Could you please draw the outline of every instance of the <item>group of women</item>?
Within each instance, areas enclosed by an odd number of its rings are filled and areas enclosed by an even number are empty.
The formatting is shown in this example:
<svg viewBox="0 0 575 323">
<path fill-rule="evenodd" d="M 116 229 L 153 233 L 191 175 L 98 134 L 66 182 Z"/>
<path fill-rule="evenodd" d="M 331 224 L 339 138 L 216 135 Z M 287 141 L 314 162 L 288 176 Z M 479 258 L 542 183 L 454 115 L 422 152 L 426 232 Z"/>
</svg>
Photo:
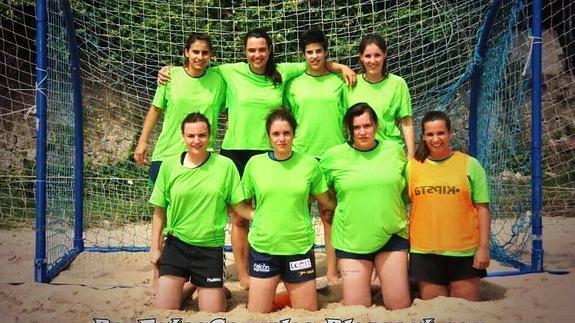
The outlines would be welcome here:
<svg viewBox="0 0 575 323">
<path fill-rule="evenodd" d="M 389 309 L 405 308 L 411 304 L 409 277 L 418 282 L 422 299 L 448 295 L 477 300 L 480 279 L 489 263 L 489 197 L 485 172 L 474 158 L 451 150 L 449 141 L 451 134 L 449 118 L 442 112 L 427 113 L 422 122 L 422 142 L 415 152 L 410 95 L 406 81 L 387 70 L 387 46 L 379 35 L 367 35 L 359 44 L 359 55 L 363 70 L 356 81 L 355 73 L 343 65 L 327 61 L 328 41 L 322 32 L 310 29 L 302 35 L 299 44 L 307 63 L 274 63 L 272 40 L 265 31 L 257 29 L 247 33 L 244 44 L 247 63 L 226 64 L 208 68 L 213 49 L 209 36 L 193 33 L 184 47 L 184 66 L 161 69 L 158 87 L 133 158 L 142 165 L 147 159 L 147 142 L 160 114 L 164 112 L 164 125 L 152 157 L 150 180 L 155 183 L 150 201 L 153 205 L 151 260 L 155 271 L 154 287 L 157 307 L 177 309 L 185 298 L 197 288 L 199 309 L 212 312 L 225 310 L 223 255 L 224 229 L 229 212 L 232 216 L 232 245 L 241 285 L 249 290 L 247 308 L 251 311 L 270 313 L 277 285 L 282 280 L 287 290 L 293 308 L 317 310 L 316 277 L 314 249 L 315 235 L 310 214 L 310 203 L 317 200 L 323 224 L 328 258 L 328 278 L 332 284 L 341 281 L 344 305 L 371 305 L 372 272 L 378 277 L 385 306 Z M 228 109 L 228 123 L 220 155 L 213 152 L 212 129 L 223 106 Z M 411 206 L 409 221 L 406 206 L 409 202 Z"/>
</svg>

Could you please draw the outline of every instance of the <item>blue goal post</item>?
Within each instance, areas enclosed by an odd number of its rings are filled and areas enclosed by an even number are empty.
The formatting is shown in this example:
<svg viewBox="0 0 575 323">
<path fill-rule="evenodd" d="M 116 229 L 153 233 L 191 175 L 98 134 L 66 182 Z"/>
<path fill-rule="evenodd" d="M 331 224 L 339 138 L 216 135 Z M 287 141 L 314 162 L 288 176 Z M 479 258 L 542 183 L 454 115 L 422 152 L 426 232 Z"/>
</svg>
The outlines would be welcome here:
<svg viewBox="0 0 575 323">
<path fill-rule="evenodd" d="M 413 99 L 414 125 L 427 110 L 445 110 L 453 117 L 458 130 L 454 142 L 457 149 L 467 150 L 483 164 L 490 178 L 493 218 L 490 244 L 492 258 L 518 270 L 491 275 L 543 272 L 542 222 L 541 217 L 542 202 L 541 55 L 542 51 L 541 0 L 533 1 L 530 16 L 523 0 L 503 1 L 499 0 L 401 3 L 392 1 L 368 1 L 322 0 L 303 2 L 258 1 L 258 5 L 212 0 L 198 4 L 185 1 L 91 1 L 71 4 L 68 0 L 36 0 L 36 74 L 35 91 L 37 124 L 35 181 L 36 245 L 34 267 L 36 282 L 49 282 L 82 252 L 148 251 L 151 213 L 147 200 L 150 190 L 147 184 L 147 170 L 137 167 L 131 158 L 136 138 L 155 90 L 155 74 L 162 65 L 179 63 L 183 39 L 192 31 L 207 32 L 216 42 L 215 64 L 243 61 L 242 54 L 237 50 L 239 39 L 251 27 L 265 27 L 272 35 L 278 61 L 300 60 L 296 34 L 312 26 L 322 28 L 330 39 L 330 58 L 358 68 L 356 45 L 366 33 L 381 33 L 389 42 L 389 69 L 407 79 Z M 225 126 L 224 114 L 218 129 L 219 143 Z M 317 229 L 318 245 L 322 245 L 321 230 Z M 531 73 L 522 73 L 523 66 L 531 66 Z M 526 102 L 530 102 L 530 111 L 525 111 Z"/>
</svg>

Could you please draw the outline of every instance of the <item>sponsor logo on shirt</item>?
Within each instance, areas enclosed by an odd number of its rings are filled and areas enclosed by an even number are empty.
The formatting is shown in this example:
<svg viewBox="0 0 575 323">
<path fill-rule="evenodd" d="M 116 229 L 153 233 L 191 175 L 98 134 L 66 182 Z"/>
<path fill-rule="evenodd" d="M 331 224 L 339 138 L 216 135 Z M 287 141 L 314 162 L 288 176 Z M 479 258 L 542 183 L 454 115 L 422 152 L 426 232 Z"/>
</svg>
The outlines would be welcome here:
<svg viewBox="0 0 575 323">
<path fill-rule="evenodd" d="M 264 263 L 254 263 L 253 266 L 253 270 L 257 272 L 270 272 L 270 266 Z"/>
<path fill-rule="evenodd" d="M 311 268 L 312 266 L 311 260 L 309 259 L 310 258 L 306 259 L 295 261 L 289 263 L 289 267 L 291 271 L 296 271 Z"/>
<path fill-rule="evenodd" d="M 454 186 L 438 185 L 440 186 L 423 186 L 415 187 L 415 195 L 436 194 L 449 194 L 453 195 L 460 192 L 460 190 L 458 187 Z"/>
</svg>

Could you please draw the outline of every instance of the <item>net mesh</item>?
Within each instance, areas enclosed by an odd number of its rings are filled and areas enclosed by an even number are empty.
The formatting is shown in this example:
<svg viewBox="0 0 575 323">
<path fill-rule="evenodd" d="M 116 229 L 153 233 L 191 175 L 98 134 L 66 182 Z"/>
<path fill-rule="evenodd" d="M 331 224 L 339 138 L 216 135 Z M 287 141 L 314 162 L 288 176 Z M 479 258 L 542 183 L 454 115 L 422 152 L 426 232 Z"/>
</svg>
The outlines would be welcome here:
<svg viewBox="0 0 575 323">
<path fill-rule="evenodd" d="M 79 50 L 83 89 L 85 163 L 84 222 L 86 247 L 95 250 L 143 250 L 149 243 L 151 209 L 148 204 L 147 168 L 136 167 L 131 156 L 156 87 L 155 76 L 160 66 L 182 64 L 182 46 L 190 32 L 208 32 L 216 46 L 212 65 L 243 61 L 242 37 L 249 28 L 262 27 L 269 30 L 278 62 L 303 60 L 297 48 L 297 35 L 309 27 L 322 28 L 330 40 L 329 58 L 358 68 L 357 46 L 361 37 L 368 33 L 382 34 L 388 42 L 388 67 L 392 72 L 405 78 L 411 90 L 417 138 L 420 119 L 427 110 L 436 109 L 447 111 L 452 118 L 455 132 L 454 148 L 465 151 L 468 144 L 468 109 L 471 69 L 475 65 L 483 66 L 478 126 L 478 158 L 486 169 L 490 178 L 493 216 L 491 243 L 493 256 L 516 267 L 519 262 L 530 262 L 530 187 L 531 183 L 529 71 L 523 73 L 530 54 L 529 21 L 531 14 L 523 1 L 505 1 L 499 10 L 489 38 L 486 60 L 479 60 L 474 53 L 490 1 L 263 1 L 133 1 L 92 0 L 72 3 Z M 2 58 L 0 72 L 0 147 L 0 225 L 9 226 L 31 223 L 34 212 L 35 131 L 33 118 L 27 118 L 34 105 L 34 8 L 26 0 L 1 5 Z M 543 40 L 547 60 L 555 54 L 556 60 L 544 61 L 543 134 L 544 215 L 569 215 L 574 213 L 575 90 L 573 86 L 574 30 L 566 18 L 573 17 L 573 5 L 568 1 L 546 1 L 544 12 L 546 30 Z M 58 1 L 49 1 L 48 181 L 47 232 L 48 264 L 64 256 L 71 247 L 74 208 L 72 99 L 66 34 Z M 220 140 L 225 129 L 225 113 L 220 119 L 217 136 Z M 152 146 L 161 128 L 159 124 L 152 138 Z M 318 226 L 318 244 L 322 244 L 323 236 Z"/>
<path fill-rule="evenodd" d="M 34 182 L 35 138 L 34 118 L 31 114 L 34 110 L 34 59 L 35 55 L 34 46 L 35 29 L 34 24 L 34 7 L 19 5 L 8 6 L 2 2 L 0 6 L 1 19 L 0 30 L 1 35 L 0 44 L 1 48 L 0 55 L 0 168 L 0 225 L 9 227 L 29 224 L 34 216 Z"/>
</svg>

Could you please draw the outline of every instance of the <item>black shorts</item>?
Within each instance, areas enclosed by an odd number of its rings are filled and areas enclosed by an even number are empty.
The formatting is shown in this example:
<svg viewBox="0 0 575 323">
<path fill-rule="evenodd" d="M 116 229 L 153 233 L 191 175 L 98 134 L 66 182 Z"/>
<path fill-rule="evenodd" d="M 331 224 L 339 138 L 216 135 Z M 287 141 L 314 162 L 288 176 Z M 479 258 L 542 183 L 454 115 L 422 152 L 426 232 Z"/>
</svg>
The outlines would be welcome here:
<svg viewBox="0 0 575 323">
<path fill-rule="evenodd" d="M 383 252 L 400 251 L 409 251 L 409 241 L 406 239 L 395 234 L 393 234 L 387 243 L 381 247 L 381 248 L 374 252 L 366 254 L 362 254 L 350 252 L 343 251 L 338 249 L 335 250 L 337 258 L 350 259 L 366 260 L 374 262 L 377 255 Z"/>
<path fill-rule="evenodd" d="M 224 262 L 223 247 L 206 247 L 194 246 L 182 241 L 176 237 L 169 235 L 165 240 L 164 245 L 159 262 L 159 276 L 170 275 L 184 278 L 191 281 L 195 285 L 199 287 L 210 288 L 219 288 L 223 287 L 224 279 Z"/>
<path fill-rule="evenodd" d="M 293 283 L 300 283 L 315 279 L 316 275 L 315 256 L 313 246 L 307 253 L 300 255 L 272 255 L 258 252 L 250 246 L 249 257 L 249 276 L 257 278 L 269 278 L 279 275 L 284 282 Z"/>
<path fill-rule="evenodd" d="M 162 161 L 152 161 L 150 165 L 149 176 L 149 183 L 151 187 L 153 187 L 157 178 Z"/>
<path fill-rule="evenodd" d="M 412 280 L 428 282 L 434 284 L 447 286 L 450 282 L 478 277 L 481 278 L 486 276 L 486 269 L 479 270 L 472 267 L 474 256 L 463 257 L 453 256 L 447 256 L 432 254 L 428 254 L 410 253 L 409 264 L 409 275 Z"/>
<path fill-rule="evenodd" d="M 230 150 L 224 149 L 223 148 L 220 150 L 220 154 L 229 158 L 233 161 L 241 177 L 242 176 L 246 165 L 248 161 L 252 156 L 264 153 L 267 151 L 265 150 L 238 150 L 234 149 Z"/>
</svg>

